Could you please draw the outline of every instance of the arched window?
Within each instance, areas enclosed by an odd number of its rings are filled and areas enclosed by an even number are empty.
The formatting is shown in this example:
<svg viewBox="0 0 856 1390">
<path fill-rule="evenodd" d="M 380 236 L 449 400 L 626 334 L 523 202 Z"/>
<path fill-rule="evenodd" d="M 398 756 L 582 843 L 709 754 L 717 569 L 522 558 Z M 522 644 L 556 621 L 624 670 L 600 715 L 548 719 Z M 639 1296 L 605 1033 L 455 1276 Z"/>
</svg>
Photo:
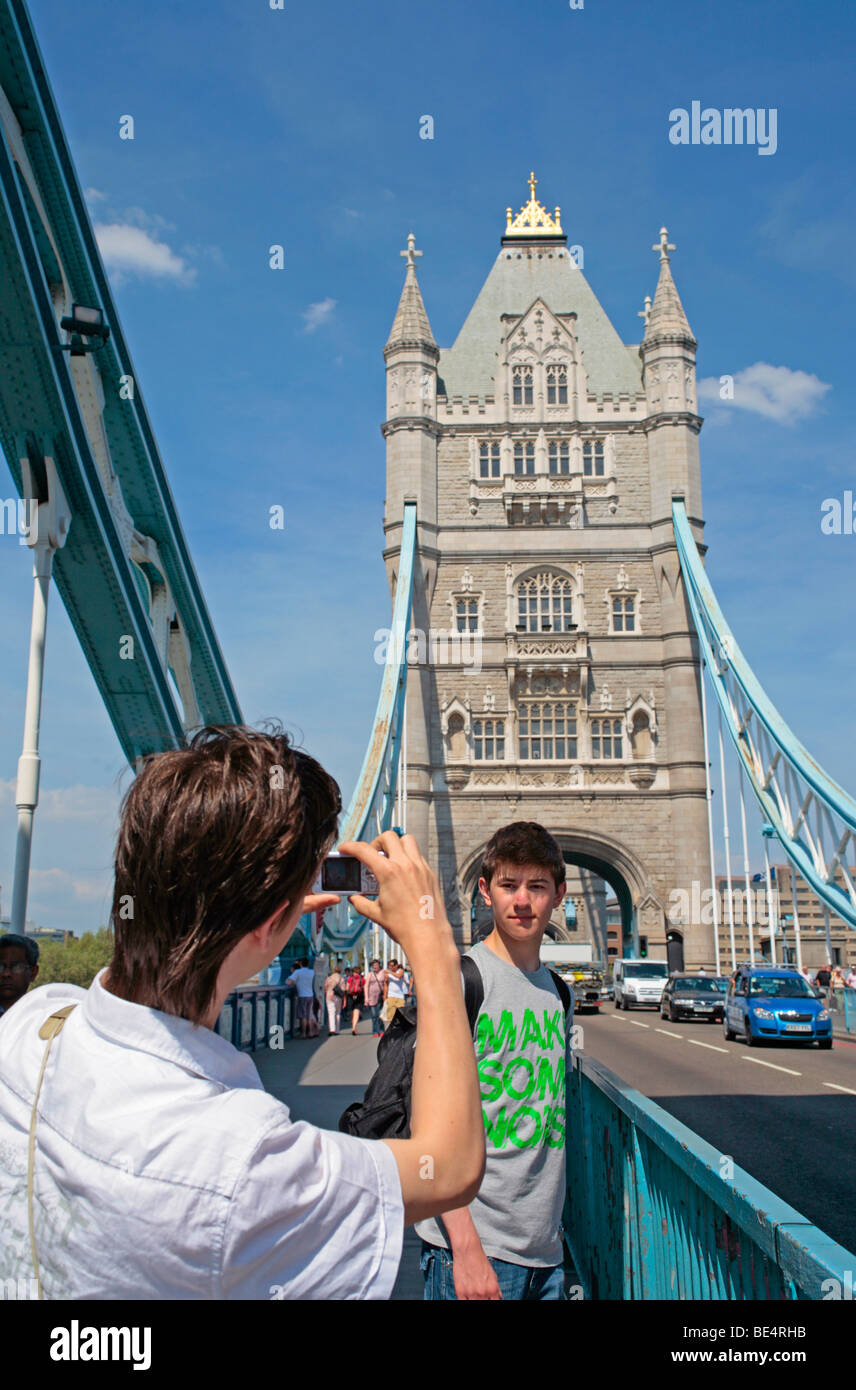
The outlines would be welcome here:
<svg viewBox="0 0 856 1390">
<path fill-rule="evenodd" d="M 569 578 L 545 572 L 520 581 L 518 588 L 518 629 L 527 632 L 540 632 L 545 631 L 564 632 L 573 630 L 573 586 Z"/>
<path fill-rule="evenodd" d="M 560 442 L 551 442 L 548 449 L 549 465 L 549 474 L 570 474 L 570 444 L 566 441 Z"/>
<path fill-rule="evenodd" d="M 518 442 L 514 444 L 514 469 L 516 475 L 534 474 L 535 468 L 535 444 L 531 442 Z"/>
<path fill-rule="evenodd" d="M 478 628 L 478 599 L 461 599 L 456 600 L 456 628 L 458 632 L 476 632 Z"/>
<path fill-rule="evenodd" d="M 591 721 L 591 755 L 593 759 L 621 759 L 623 755 L 622 720 L 618 718 L 596 718 Z"/>
<path fill-rule="evenodd" d="M 513 368 L 513 405 L 533 405 L 533 371 L 531 366 L 518 366 Z"/>
<path fill-rule="evenodd" d="M 466 742 L 466 736 L 463 716 L 459 712 L 451 714 L 448 721 L 447 742 L 449 758 L 452 761 L 461 762 L 466 760 L 467 753 Z"/>
<path fill-rule="evenodd" d="M 574 703 L 562 701 L 533 701 L 525 700 L 520 702 L 518 713 L 519 727 L 519 755 L 522 760 L 558 760 L 573 759 L 577 757 L 577 730 L 576 707 Z"/>
<path fill-rule="evenodd" d="M 478 718 L 473 720 L 473 738 L 474 756 L 476 760 L 503 760 L 505 756 L 504 747 L 504 720 L 491 718 Z"/>
<path fill-rule="evenodd" d="M 547 368 L 547 405 L 562 404 L 568 404 L 567 366 L 561 364 L 550 364 Z"/>
<path fill-rule="evenodd" d="M 499 478 L 501 474 L 501 467 L 500 444 L 496 442 L 489 443 L 485 442 L 480 444 L 479 453 L 479 477 L 484 478 Z"/>
<path fill-rule="evenodd" d="M 630 738 L 632 758 L 643 760 L 650 759 L 652 752 L 652 742 L 649 718 L 646 712 L 642 710 L 638 710 L 633 717 Z"/>
<path fill-rule="evenodd" d="M 583 445 L 583 470 L 585 476 L 596 477 L 604 476 L 604 444 L 601 439 L 585 441 Z"/>
</svg>

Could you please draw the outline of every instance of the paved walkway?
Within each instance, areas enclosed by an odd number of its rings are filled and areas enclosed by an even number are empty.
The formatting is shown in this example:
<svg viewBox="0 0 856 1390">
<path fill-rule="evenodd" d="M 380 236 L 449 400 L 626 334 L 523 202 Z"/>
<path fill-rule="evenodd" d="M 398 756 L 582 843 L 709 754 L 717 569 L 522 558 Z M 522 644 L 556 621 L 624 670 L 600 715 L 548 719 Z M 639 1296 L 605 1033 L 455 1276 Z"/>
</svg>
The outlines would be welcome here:
<svg viewBox="0 0 856 1390">
<path fill-rule="evenodd" d="M 377 1039 L 371 1038 L 370 1021 L 360 1021 L 356 1038 L 351 1035 L 350 1028 L 331 1038 L 325 1030 L 319 1039 L 287 1041 L 281 1050 L 259 1049 L 253 1057 L 265 1088 L 288 1105 L 293 1118 L 306 1120 L 320 1127 L 336 1130 L 340 1114 L 352 1101 L 360 1099 L 376 1067 Z M 420 1241 L 409 1226 L 405 1230 L 402 1260 L 392 1299 L 400 1301 L 423 1299 L 423 1281 L 418 1266 Z"/>
</svg>

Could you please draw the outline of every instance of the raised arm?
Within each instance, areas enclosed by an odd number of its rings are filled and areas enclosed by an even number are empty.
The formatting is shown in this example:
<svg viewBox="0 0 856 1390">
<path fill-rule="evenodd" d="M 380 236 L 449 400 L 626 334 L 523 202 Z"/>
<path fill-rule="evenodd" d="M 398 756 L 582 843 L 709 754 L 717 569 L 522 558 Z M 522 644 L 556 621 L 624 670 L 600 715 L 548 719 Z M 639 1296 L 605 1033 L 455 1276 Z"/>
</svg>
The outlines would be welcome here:
<svg viewBox="0 0 856 1390">
<path fill-rule="evenodd" d="M 352 841 L 339 846 L 342 852 L 355 855 L 374 870 L 380 889 L 376 901 L 355 894 L 352 899 L 355 910 L 386 929 L 410 960 L 419 994 L 419 1041 L 414 1054 L 410 1140 L 385 1140 L 397 1160 L 407 1224 L 468 1204 L 476 1194 L 482 1181 L 485 1157 L 484 1135 L 473 1044 L 461 988 L 460 960 L 444 908 L 441 887 L 413 837 L 384 832 L 372 846 Z"/>
</svg>

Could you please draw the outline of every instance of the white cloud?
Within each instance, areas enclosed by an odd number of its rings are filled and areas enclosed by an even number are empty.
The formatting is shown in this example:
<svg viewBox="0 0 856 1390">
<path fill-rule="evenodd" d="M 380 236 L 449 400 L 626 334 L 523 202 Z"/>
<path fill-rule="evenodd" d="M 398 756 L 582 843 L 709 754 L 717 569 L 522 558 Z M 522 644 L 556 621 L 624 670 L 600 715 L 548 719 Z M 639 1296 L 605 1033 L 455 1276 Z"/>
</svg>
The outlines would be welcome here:
<svg viewBox="0 0 856 1390">
<path fill-rule="evenodd" d="M 832 385 L 821 381 L 816 375 L 787 367 L 758 362 L 733 374 L 733 399 L 722 398 L 720 378 L 704 378 L 698 384 L 699 400 L 722 406 L 727 406 L 750 411 L 783 425 L 793 425 L 815 413 Z"/>
<path fill-rule="evenodd" d="M 307 309 L 303 311 L 303 315 L 306 333 L 311 333 L 328 322 L 331 318 L 337 303 L 335 299 L 328 297 L 323 300 L 309 305 Z"/>
<path fill-rule="evenodd" d="M 184 258 L 176 254 L 167 244 L 142 227 L 116 221 L 108 223 L 96 223 L 94 229 L 98 246 L 108 271 L 112 272 L 114 280 L 119 283 L 130 277 L 162 279 L 185 285 L 195 282 L 196 271 Z"/>
<path fill-rule="evenodd" d="M 62 902 L 70 893 L 77 902 L 93 902 L 104 899 L 113 887 L 110 877 L 98 878 L 88 878 L 73 874 L 57 867 L 47 870 L 31 870 L 30 879 L 31 901 L 39 901 L 47 906 L 48 912 L 54 905 L 54 897 Z M 28 905 L 28 917 L 32 915 Z"/>
</svg>

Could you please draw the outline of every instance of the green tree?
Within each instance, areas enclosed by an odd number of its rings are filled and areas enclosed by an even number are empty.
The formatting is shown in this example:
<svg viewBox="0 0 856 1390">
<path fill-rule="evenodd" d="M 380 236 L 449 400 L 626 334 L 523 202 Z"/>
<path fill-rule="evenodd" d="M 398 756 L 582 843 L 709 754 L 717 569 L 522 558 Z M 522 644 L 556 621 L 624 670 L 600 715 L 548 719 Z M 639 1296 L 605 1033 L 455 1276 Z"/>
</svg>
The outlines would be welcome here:
<svg viewBox="0 0 856 1390">
<path fill-rule="evenodd" d="M 52 941 L 40 943 L 39 973 L 34 986 L 53 982 L 70 983 L 87 989 L 96 974 L 109 963 L 113 953 L 113 933 L 108 929 L 102 926 L 97 933 L 87 933 L 79 938 L 71 938 L 63 943 Z"/>
</svg>

